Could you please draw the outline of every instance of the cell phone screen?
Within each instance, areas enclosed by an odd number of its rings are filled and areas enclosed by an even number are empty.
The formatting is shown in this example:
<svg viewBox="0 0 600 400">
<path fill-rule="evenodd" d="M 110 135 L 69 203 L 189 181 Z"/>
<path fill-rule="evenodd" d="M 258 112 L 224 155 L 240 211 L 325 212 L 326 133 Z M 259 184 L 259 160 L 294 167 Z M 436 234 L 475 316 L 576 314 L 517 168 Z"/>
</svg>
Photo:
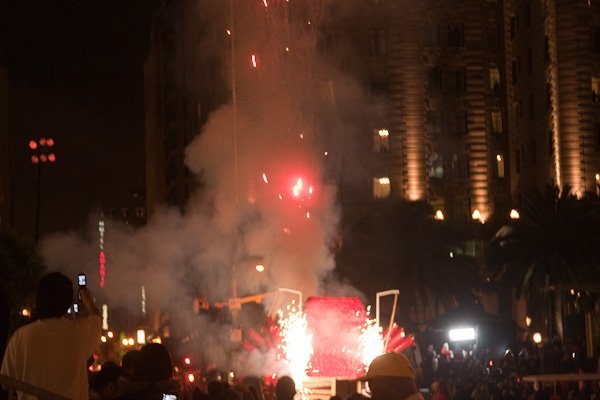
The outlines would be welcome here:
<svg viewBox="0 0 600 400">
<path fill-rule="evenodd" d="M 85 286 L 86 286 L 86 275 L 84 274 L 79 274 L 78 277 L 78 286 L 82 287 Z"/>
</svg>

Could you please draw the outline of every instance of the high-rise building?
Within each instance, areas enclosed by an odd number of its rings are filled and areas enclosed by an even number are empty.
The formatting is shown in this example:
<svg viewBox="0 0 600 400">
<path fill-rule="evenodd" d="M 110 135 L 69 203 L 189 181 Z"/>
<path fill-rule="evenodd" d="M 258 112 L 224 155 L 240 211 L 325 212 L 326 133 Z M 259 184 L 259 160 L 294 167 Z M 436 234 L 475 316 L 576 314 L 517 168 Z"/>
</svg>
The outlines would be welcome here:
<svg viewBox="0 0 600 400">
<path fill-rule="evenodd" d="M 8 76 L 5 70 L 0 67 L 0 228 L 8 229 L 11 223 L 11 207 L 10 203 L 11 199 L 10 190 L 10 163 L 11 157 L 9 135 L 8 110 Z"/>
<path fill-rule="evenodd" d="M 600 167 L 600 99 L 600 5 L 593 1 L 581 1 L 561 0 L 535 2 L 519 0 L 503 2 L 504 24 L 504 38 L 507 67 L 504 74 L 507 82 L 507 126 L 510 136 L 508 160 L 510 160 L 511 194 L 517 202 L 529 186 L 542 184 L 569 185 L 576 194 L 597 190 Z"/>
</svg>

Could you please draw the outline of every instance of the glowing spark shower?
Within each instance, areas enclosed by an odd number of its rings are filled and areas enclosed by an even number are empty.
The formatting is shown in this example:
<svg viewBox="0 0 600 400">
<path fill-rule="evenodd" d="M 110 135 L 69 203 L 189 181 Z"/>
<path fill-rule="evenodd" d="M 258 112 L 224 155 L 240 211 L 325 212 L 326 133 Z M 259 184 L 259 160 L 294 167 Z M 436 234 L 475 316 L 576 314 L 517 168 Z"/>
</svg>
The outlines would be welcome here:
<svg viewBox="0 0 600 400">
<path fill-rule="evenodd" d="M 368 366 L 375 357 L 384 353 L 384 341 L 381 332 L 381 328 L 377 325 L 375 319 L 367 319 L 361 331 L 359 349 L 360 359 L 365 366 Z"/>
<path fill-rule="evenodd" d="M 252 54 L 251 59 L 252 64 L 254 68 L 257 68 L 257 60 L 256 55 Z"/>
<path fill-rule="evenodd" d="M 266 173 L 263 173 L 262 176 L 264 183 L 268 184 L 269 183 L 268 180 Z"/>
<path fill-rule="evenodd" d="M 279 322 L 281 329 L 280 333 L 281 341 L 280 348 L 285 358 L 289 363 L 290 371 L 290 375 L 299 386 L 305 378 L 310 364 L 310 360 L 314 352 L 312 342 L 313 335 L 308 333 L 306 315 L 302 312 L 301 308 L 292 304 L 287 306 L 286 314 L 280 310 L 278 312 L 280 318 Z"/>
</svg>

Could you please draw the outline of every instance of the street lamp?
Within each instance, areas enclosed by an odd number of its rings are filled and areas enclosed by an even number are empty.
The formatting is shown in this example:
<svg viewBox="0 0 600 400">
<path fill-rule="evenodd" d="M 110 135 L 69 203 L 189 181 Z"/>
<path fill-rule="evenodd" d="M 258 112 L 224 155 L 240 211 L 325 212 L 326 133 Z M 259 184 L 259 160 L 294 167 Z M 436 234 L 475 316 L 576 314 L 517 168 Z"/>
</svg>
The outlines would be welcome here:
<svg viewBox="0 0 600 400">
<path fill-rule="evenodd" d="M 53 138 L 40 138 L 38 139 L 29 141 L 28 146 L 33 153 L 30 158 L 32 164 L 36 165 L 36 195 L 35 218 L 35 241 L 37 242 L 39 238 L 40 224 L 41 194 L 42 164 L 51 163 L 56 162 L 56 156 L 53 150 L 55 143 Z"/>
</svg>

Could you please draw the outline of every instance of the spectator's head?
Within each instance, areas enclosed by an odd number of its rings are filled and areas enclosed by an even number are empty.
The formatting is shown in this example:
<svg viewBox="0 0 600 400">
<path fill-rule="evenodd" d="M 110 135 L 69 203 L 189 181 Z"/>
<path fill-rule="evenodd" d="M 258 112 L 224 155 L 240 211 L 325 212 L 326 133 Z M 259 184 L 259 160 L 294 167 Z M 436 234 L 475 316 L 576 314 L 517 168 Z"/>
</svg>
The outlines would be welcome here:
<svg viewBox="0 0 600 400">
<path fill-rule="evenodd" d="M 172 362 L 169 352 L 162 344 L 156 343 L 151 343 L 143 346 L 140 351 L 136 359 L 134 380 L 138 381 L 155 382 L 163 381 L 172 378 L 173 372 Z"/>
<path fill-rule="evenodd" d="M 119 394 L 118 378 L 122 375 L 122 368 L 113 362 L 107 362 L 102 365 L 100 371 L 96 372 L 92 377 L 89 384 L 90 388 L 94 390 L 104 399 L 115 399 Z"/>
<path fill-rule="evenodd" d="M 360 379 L 368 382 L 372 400 L 385 400 L 390 399 L 405 398 L 418 392 L 415 380 L 415 372 L 407 357 L 401 354 L 391 352 L 379 356 L 374 359 L 369 366 L 368 372 Z"/>
<path fill-rule="evenodd" d="M 275 389 L 276 399 L 279 400 L 292 400 L 296 393 L 296 388 L 294 380 L 288 376 L 284 376 L 279 378 L 276 385 Z"/>
<path fill-rule="evenodd" d="M 52 272 L 43 276 L 37 284 L 36 297 L 36 311 L 39 319 L 56 318 L 63 316 L 72 304 L 73 300 L 73 289 L 71 280 L 64 275 L 58 272 Z"/>
<path fill-rule="evenodd" d="M 225 390 L 225 388 L 221 381 L 213 380 L 208 383 L 207 387 L 207 391 L 209 395 L 215 397 L 222 396 Z"/>
<path fill-rule="evenodd" d="M 128 379 L 133 379 L 134 375 L 135 375 L 136 361 L 139 356 L 140 350 L 132 349 L 125 353 L 121 361 L 121 365 L 124 377 Z"/>
</svg>

